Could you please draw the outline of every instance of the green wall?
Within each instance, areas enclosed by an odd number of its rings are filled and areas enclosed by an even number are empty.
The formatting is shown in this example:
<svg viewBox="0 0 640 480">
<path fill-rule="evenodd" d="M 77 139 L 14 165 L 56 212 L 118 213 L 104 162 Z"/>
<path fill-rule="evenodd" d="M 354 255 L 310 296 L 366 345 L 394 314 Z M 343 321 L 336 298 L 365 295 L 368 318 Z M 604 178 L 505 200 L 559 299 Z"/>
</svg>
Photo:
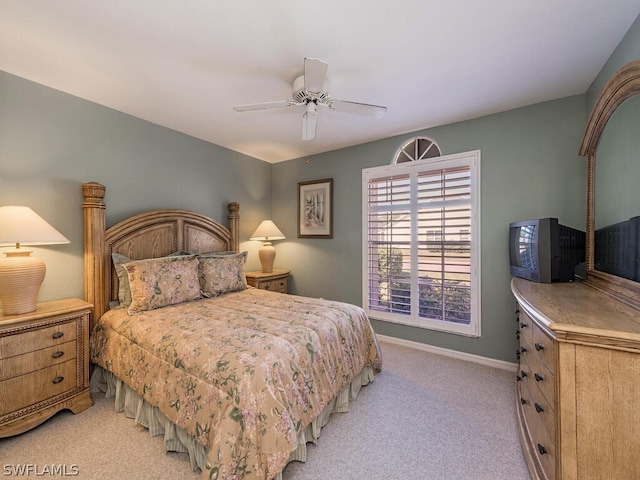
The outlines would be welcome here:
<svg viewBox="0 0 640 480">
<path fill-rule="evenodd" d="M 616 71 L 623 66 L 631 61 L 640 59 L 640 15 L 639 15 L 601 70 L 590 86 L 586 94 L 587 98 L 587 110 L 589 114 L 605 84 Z"/>
<path fill-rule="evenodd" d="M 436 141 L 445 155 L 479 149 L 481 153 L 482 289 L 482 336 L 476 339 L 373 320 L 374 327 L 379 333 L 507 361 L 514 361 L 516 348 L 513 298 L 509 287 L 510 277 L 507 248 L 508 224 L 512 221 L 549 216 L 558 217 L 563 224 L 584 230 L 586 214 L 585 209 L 586 161 L 577 154 L 585 123 L 585 98 L 580 95 L 455 124 L 413 133 L 310 157 L 308 164 L 303 158 L 273 165 L 273 219 L 288 238 L 276 244 L 278 267 L 293 269 L 292 288 L 298 294 L 329 298 L 362 305 L 361 173 L 364 168 L 388 164 L 405 140 L 416 135 L 426 136 Z M 334 239 L 300 239 L 296 237 L 297 182 L 324 178 L 334 178 Z"/>
<path fill-rule="evenodd" d="M 240 202 L 241 226 L 241 242 L 246 240 L 262 219 L 271 216 L 271 165 L 267 163 L 150 123 L 5 73 L 0 71 L 0 205 L 28 205 L 72 241 L 67 245 L 33 248 L 34 254 L 43 259 L 47 266 L 47 274 L 39 295 L 39 301 L 83 295 L 82 183 L 94 180 L 107 186 L 107 226 L 135 213 L 154 208 L 182 208 L 197 211 L 225 221 L 227 202 L 234 201 Z M 259 266 L 256 253 L 259 243 L 246 241 L 241 247 L 250 251 L 248 266 L 255 269 Z"/>
</svg>

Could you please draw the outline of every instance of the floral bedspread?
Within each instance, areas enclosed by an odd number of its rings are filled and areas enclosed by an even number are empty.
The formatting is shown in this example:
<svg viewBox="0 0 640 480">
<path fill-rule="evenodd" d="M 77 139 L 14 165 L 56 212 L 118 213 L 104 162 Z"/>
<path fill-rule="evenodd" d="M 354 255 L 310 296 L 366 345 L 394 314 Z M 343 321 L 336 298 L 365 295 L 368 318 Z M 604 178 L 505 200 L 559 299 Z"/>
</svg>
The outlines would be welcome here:
<svg viewBox="0 0 640 480">
<path fill-rule="evenodd" d="M 253 288 L 215 298 L 198 300 L 131 315 L 124 308 L 107 311 L 93 330 L 90 341 L 91 361 L 112 372 L 170 419 L 208 448 L 208 464 L 203 478 L 232 479 L 271 479 L 283 469 L 296 445 L 297 436 L 367 364 L 379 370 L 381 363 L 380 349 L 368 319 L 362 309 L 350 304 L 275 293 Z"/>
</svg>

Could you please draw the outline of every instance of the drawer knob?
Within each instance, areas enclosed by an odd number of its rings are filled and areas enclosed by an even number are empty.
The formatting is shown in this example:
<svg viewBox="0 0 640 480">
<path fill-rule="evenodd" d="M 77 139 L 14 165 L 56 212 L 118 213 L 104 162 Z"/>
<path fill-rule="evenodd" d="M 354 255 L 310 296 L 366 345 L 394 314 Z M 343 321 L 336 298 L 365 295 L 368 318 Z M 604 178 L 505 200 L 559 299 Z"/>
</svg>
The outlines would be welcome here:
<svg viewBox="0 0 640 480">
<path fill-rule="evenodd" d="M 53 339 L 58 339 L 64 336 L 64 332 L 54 332 L 52 336 Z"/>
<path fill-rule="evenodd" d="M 520 349 L 520 351 L 521 353 L 525 353 L 527 350 L 523 345 Z"/>
<path fill-rule="evenodd" d="M 526 399 L 521 397 L 520 400 L 522 405 L 526 405 L 527 404 L 527 400 Z"/>
<path fill-rule="evenodd" d="M 535 373 L 534 376 L 535 380 L 538 382 L 542 381 L 543 379 L 544 381 L 544 377 L 541 375 L 537 373 Z"/>
<path fill-rule="evenodd" d="M 269 286 L 267 283 L 264 287 L 265 290 L 269 290 Z"/>
<path fill-rule="evenodd" d="M 539 351 L 544 350 L 544 345 L 541 344 L 537 342 L 536 341 L 534 345 L 536 350 Z"/>
<path fill-rule="evenodd" d="M 61 351 L 57 351 L 52 354 L 53 359 L 54 358 L 59 358 L 63 356 L 64 354 L 65 353 Z"/>
<path fill-rule="evenodd" d="M 547 454 L 548 452 L 547 448 L 541 444 L 539 442 L 537 445 L 538 450 L 541 455 Z"/>
<path fill-rule="evenodd" d="M 521 370 L 521 376 L 524 377 L 522 378 L 527 377 L 527 373 L 523 370 Z"/>
<path fill-rule="evenodd" d="M 544 409 L 540 404 L 536 403 L 534 405 L 537 412 L 540 413 L 544 412 Z"/>
<path fill-rule="evenodd" d="M 517 375 L 516 377 L 516 381 L 518 381 L 518 382 L 522 380 L 521 376 Z"/>
<path fill-rule="evenodd" d="M 527 324 L 523 322 L 520 323 L 520 328 L 524 328 L 527 327 Z"/>
<path fill-rule="evenodd" d="M 60 376 L 58 376 L 54 378 L 53 381 L 54 384 L 57 384 L 63 381 L 64 379 L 64 377 Z"/>
</svg>

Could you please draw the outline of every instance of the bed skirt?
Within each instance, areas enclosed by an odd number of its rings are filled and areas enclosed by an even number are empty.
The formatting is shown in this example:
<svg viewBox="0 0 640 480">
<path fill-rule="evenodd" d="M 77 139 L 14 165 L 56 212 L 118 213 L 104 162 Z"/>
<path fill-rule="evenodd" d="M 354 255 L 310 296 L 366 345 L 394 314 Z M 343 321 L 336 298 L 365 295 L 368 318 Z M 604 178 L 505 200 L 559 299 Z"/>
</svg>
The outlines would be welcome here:
<svg viewBox="0 0 640 480">
<path fill-rule="evenodd" d="M 91 393 L 103 392 L 107 398 L 115 398 L 115 412 L 123 412 L 128 418 L 134 418 L 136 422 L 148 429 L 151 436 L 163 435 L 165 451 L 188 453 L 193 470 L 199 469 L 203 471 L 207 461 L 207 454 L 206 447 L 197 442 L 181 428 L 171 422 L 155 407 L 146 402 L 143 398 L 109 371 L 96 365 L 90 380 Z M 332 413 L 336 412 L 343 413 L 348 411 L 350 402 L 356 398 L 362 386 L 366 385 L 374 379 L 374 367 L 366 366 L 348 386 L 339 393 L 307 427 L 298 434 L 297 443 L 297 449 L 291 453 L 288 462 L 295 461 L 305 462 L 307 454 L 306 444 L 310 442 L 315 443 L 319 436 L 322 427 L 327 424 Z M 282 480 L 282 473 L 278 473 L 274 480 Z"/>
</svg>

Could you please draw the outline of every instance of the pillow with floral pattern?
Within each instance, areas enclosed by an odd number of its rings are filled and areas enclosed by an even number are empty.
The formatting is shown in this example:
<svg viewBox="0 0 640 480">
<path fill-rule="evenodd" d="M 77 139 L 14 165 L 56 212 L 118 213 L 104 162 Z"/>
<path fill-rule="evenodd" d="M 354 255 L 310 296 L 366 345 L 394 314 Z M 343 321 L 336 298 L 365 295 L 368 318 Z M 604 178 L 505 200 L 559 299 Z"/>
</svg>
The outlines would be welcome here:
<svg viewBox="0 0 640 480">
<path fill-rule="evenodd" d="M 227 293 L 243 290 L 247 288 L 246 278 L 244 274 L 243 267 L 247 257 L 247 252 L 229 254 L 227 251 L 223 253 L 214 253 L 198 256 L 199 266 L 199 275 L 201 294 L 205 297 L 215 297 Z"/>
<path fill-rule="evenodd" d="M 198 260 L 196 255 L 182 255 L 148 259 L 129 262 L 123 265 L 127 272 L 131 291 L 132 300 L 128 310 L 130 314 L 159 308 L 169 305 L 200 299 L 200 288 L 198 276 Z"/>
</svg>

